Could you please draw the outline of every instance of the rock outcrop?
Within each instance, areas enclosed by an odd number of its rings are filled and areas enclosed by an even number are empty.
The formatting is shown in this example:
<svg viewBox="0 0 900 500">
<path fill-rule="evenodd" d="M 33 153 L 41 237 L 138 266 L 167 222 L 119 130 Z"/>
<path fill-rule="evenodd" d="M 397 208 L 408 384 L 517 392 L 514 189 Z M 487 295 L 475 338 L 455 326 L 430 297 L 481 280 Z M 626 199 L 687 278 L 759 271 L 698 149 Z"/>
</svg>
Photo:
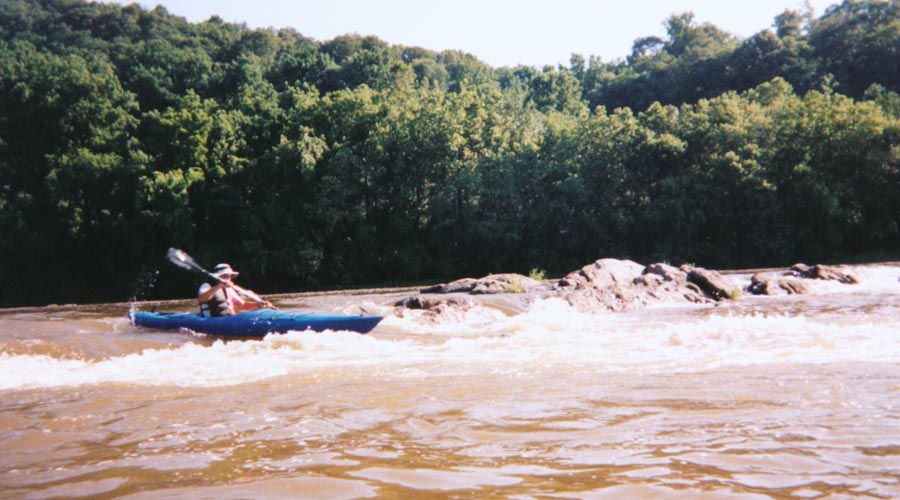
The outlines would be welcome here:
<svg viewBox="0 0 900 500">
<path fill-rule="evenodd" d="M 540 286 L 541 282 L 519 274 L 506 273 L 508 274 L 492 274 L 479 279 L 467 278 L 459 280 L 446 284 L 441 284 L 419 290 L 423 293 L 436 293 L 440 294 L 459 293 L 468 293 L 474 295 L 509 293 L 524 293 L 531 289 Z"/>
<path fill-rule="evenodd" d="M 629 260 L 602 259 L 569 274 L 552 287 L 554 292 L 579 310 L 587 312 L 620 311 L 660 303 L 713 303 L 730 296 L 735 286 L 717 272 L 684 266 L 680 269 L 662 262 L 645 266 Z"/>
<path fill-rule="evenodd" d="M 601 259 L 568 274 L 557 283 L 558 288 L 574 287 L 579 288 L 591 287 L 602 288 L 629 285 L 633 282 L 634 278 L 640 275 L 645 267 L 633 261 L 606 258 Z"/>
<path fill-rule="evenodd" d="M 449 309 L 458 310 L 469 310 L 475 307 L 478 303 L 473 299 L 459 296 L 439 298 L 430 298 L 422 296 L 413 296 L 397 302 L 394 306 L 416 310 L 424 310 L 439 313 L 443 312 Z"/>
<path fill-rule="evenodd" d="M 781 273 L 758 273 L 753 275 L 748 290 L 753 295 L 776 295 L 805 294 L 811 291 L 809 280 L 820 280 L 835 281 L 845 284 L 859 284 L 859 279 L 854 273 L 844 272 L 841 268 L 819 264 L 810 266 L 801 263 L 793 265 L 788 271 Z"/>
<path fill-rule="evenodd" d="M 789 272 L 795 275 L 803 278 L 825 280 L 833 280 L 845 284 L 859 284 L 859 278 L 851 273 L 844 273 L 840 268 L 836 267 L 818 264 L 813 266 L 809 266 L 799 263 L 791 267 Z"/>
<path fill-rule="evenodd" d="M 479 306 L 506 309 L 526 308 L 529 303 L 539 299 L 556 298 L 564 300 L 580 311 L 592 313 L 628 310 L 655 304 L 679 303 L 712 304 L 728 299 L 737 299 L 741 288 L 736 282 L 716 271 L 685 265 L 678 268 L 661 262 L 645 266 L 634 261 L 604 258 L 569 273 L 559 280 L 542 282 L 519 274 L 492 274 L 479 279 L 469 278 L 421 289 L 421 295 L 398 301 L 395 305 L 400 308 L 424 310 L 435 313 L 470 311 Z M 747 290 L 750 294 L 781 295 L 810 293 L 812 280 L 831 280 L 847 284 L 859 283 L 859 279 L 852 273 L 831 266 L 796 264 L 783 273 L 771 272 L 753 274 Z"/>
<path fill-rule="evenodd" d="M 736 291 L 737 287 L 729 280 L 716 271 L 709 270 L 702 268 L 694 268 L 688 267 L 683 269 L 687 274 L 688 281 L 698 286 L 703 292 L 706 295 L 717 301 L 723 300 L 729 298 L 736 298 L 737 293 Z"/>
<path fill-rule="evenodd" d="M 528 295 L 533 298 L 540 288 L 548 288 L 542 282 L 520 274 L 507 273 L 489 275 L 482 278 L 467 278 L 454 281 L 450 283 L 434 285 L 420 290 L 420 295 L 412 296 L 396 302 L 393 306 L 404 309 L 426 311 L 431 317 L 452 313 L 470 311 L 482 305 L 475 297 L 480 296 L 499 296 L 504 293 L 511 297 L 522 295 Z"/>
<path fill-rule="evenodd" d="M 810 287 L 803 280 L 774 273 L 757 273 L 752 276 L 750 284 L 747 291 L 755 295 L 781 295 L 804 294 L 809 293 Z"/>
<path fill-rule="evenodd" d="M 471 296 L 499 294 L 523 294 L 522 300 L 530 301 L 552 297 L 563 299 L 580 311 L 593 313 L 626 310 L 658 303 L 713 303 L 733 296 L 733 290 L 738 288 L 718 272 L 686 266 L 678 268 L 662 263 L 645 266 L 629 260 L 601 259 L 568 274 L 558 281 L 545 283 L 517 274 L 497 274 L 478 279 L 469 278 L 421 289 L 422 295 L 406 299 L 397 303 L 398 307 L 439 312 L 452 308 L 471 308 Z"/>
</svg>

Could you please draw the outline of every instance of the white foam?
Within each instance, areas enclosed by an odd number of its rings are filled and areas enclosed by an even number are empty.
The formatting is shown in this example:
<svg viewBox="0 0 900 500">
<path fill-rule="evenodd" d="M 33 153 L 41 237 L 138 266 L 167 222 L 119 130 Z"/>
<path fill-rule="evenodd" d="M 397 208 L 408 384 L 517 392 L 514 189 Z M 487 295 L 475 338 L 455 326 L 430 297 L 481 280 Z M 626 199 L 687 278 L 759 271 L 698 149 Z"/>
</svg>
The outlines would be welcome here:
<svg viewBox="0 0 900 500">
<path fill-rule="evenodd" d="M 812 293 L 817 294 L 850 293 L 865 291 L 895 291 L 900 290 L 900 266 L 885 264 L 871 264 L 873 265 L 849 266 L 836 266 L 839 271 L 855 275 L 860 281 L 855 284 L 845 284 L 835 280 L 823 280 L 807 279 L 803 282 L 808 285 Z M 743 289 L 750 285 L 751 274 L 738 274 L 730 277 L 738 282 Z"/>
<path fill-rule="evenodd" d="M 287 375 L 315 375 L 323 370 L 367 373 L 376 369 L 380 376 L 414 377 L 445 376 L 464 371 L 470 374 L 503 372 L 538 376 L 544 367 L 561 366 L 587 372 L 621 372 L 650 373 L 699 371 L 734 365 L 848 362 L 896 362 L 900 357 L 900 323 L 867 321 L 864 316 L 848 325 L 800 316 L 735 315 L 723 314 L 697 318 L 680 317 L 672 321 L 639 321 L 618 314 L 598 315 L 580 314 L 563 301 L 552 299 L 536 303 L 527 313 L 508 317 L 502 314 L 487 321 L 479 314 L 427 327 L 410 318 L 386 318 L 390 328 L 401 332 L 394 335 L 296 332 L 269 336 L 260 341 L 216 342 L 210 345 L 188 344 L 172 348 L 152 349 L 102 360 L 62 359 L 41 355 L 0 353 L 0 389 L 21 389 L 115 383 L 204 387 L 242 384 Z"/>
<path fill-rule="evenodd" d="M 900 267 L 891 265 L 870 265 L 851 268 L 860 280 L 859 284 L 852 286 L 869 291 L 894 290 L 900 290 Z"/>
</svg>

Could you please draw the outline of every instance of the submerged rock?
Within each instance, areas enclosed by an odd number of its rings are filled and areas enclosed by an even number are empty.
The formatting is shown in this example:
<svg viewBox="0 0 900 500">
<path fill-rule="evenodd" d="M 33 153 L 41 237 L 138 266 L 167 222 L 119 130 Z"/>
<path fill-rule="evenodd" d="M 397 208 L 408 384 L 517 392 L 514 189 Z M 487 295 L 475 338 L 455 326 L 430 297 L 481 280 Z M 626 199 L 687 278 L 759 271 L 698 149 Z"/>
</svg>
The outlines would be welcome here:
<svg viewBox="0 0 900 500">
<path fill-rule="evenodd" d="M 468 321 L 476 318 L 486 321 L 492 321 L 505 313 L 483 302 L 480 298 L 461 293 L 427 296 L 422 295 L 414 296 L 398 301 L 394 304 L 395 308 L 395 314 L 401 317 L 414 318 L 418 322 L 424 324 L 438 324 L 448 322 Z"/>
<path fill-rule="evenodd" d="M 810 267 L 802 263 L 798 263 L 791 267 L 789 272 L 803 278 L 825 280 L 832 280 L 847 284 L 859 284 L 859 279 L 854 274 L 842 272 L 838 267 L 817 264 Z"/>
<path fill-rule="evenodd" d="M 804 294 L 811 292 L 811 287 L 807 280 L 818 280 L 837 281 L 844 284 L 857 284 L 861 281 L 855 274 L 848 272 L 843 272 L 840 268 L 818 264 L 813 266 L 809 266 L 801 263 L 793 265 L 788 271 L 781 273 L 758 273 L 752 276 L 748 291 L 755 295 L 771 295 Z"/>
<path fill-rule="evenodd" d="M 419 296 L 413 296 L 399 301 L 394 304 L 395 306 L 408 309 L 423 310 L 435 312 L 439 313 L 448 309 L 456 309 L 467 310 L 471 309 L 477 305 L 476 301 L 470 298 L 462 297 L 452 297 L 430 298 Z"/>
<path fill-rule="evenodd" d="M 805 294 L 809 292 L 810 288 L 803 280 L 772 273 L 757 273 L 752 276 L 748 290 L 751 294 L 758 295 L 780 295 Z"/>
<path fill-rule="evenodd" d="M 459 280 L 446 284 L 441 284 L 419 290 L 423 293 L 435 293 L 439 294 L 458 293 L 469 293 L 475 295 L 509 293 L 523 293 L 541 285 L 541 282 L 519 274 L 507 273 L 505 274 L 492 274 L 479 279 L 467 278 Z"/>
</svg>

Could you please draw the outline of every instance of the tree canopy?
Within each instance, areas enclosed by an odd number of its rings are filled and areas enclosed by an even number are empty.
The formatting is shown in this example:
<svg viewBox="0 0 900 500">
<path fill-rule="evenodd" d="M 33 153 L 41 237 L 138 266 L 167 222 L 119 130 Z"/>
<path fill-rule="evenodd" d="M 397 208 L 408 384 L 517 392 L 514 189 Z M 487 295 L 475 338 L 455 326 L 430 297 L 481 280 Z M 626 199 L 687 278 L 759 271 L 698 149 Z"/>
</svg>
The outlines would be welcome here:
<svg viewBox="0 0 900 500">
<path fill-rule="evenodd" d="M 500 271 L 567 271 L 599 257 L 698 262 L 708 266 L 758 266 L 898 253 L 900 238 L 900 1 L 844 0 L 818 16 L 790 9 L 774 17 L 773 27 L 742 40 L 685 12 L 665 19 L 666 38 L 640 37 L 626 59 L 611 61 L 574 54 L 568 66 L 491 68 L 470 54 L 392 45 L 373 36 L 346 35 L 319 42 L 290 29 L 252 29 L 214 17 L 194 24 L 165 10 L 68 0 L 8 0 L 0 3 L 0 236 L 0 305 L 125 299 L 143 274 L 158 269 L 168 246 L 183 247 L 204 262 L 231 261 L 249 284 L 267 292 L 392 282 L 412 282 Z M 185 296 L 190 278 L 163 270 L 152 296 Z"/>
</svg>

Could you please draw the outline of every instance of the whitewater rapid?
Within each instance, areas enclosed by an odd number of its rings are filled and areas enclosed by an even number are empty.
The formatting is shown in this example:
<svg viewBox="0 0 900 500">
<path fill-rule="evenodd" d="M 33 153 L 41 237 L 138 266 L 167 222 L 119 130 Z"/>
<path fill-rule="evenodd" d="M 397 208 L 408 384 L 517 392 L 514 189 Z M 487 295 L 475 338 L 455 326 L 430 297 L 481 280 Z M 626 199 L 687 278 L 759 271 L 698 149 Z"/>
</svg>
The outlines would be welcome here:
<svg viewBox="0 0 900 500">
<path fill-rule="evenodd" d="M 306 498 L 310 499 L 393 498 L 690 498 L 744 500 L 852 498 L 900 498 L 900 265 L 855 267 L 860 285 L 816 282 L 809 296 L 745 297 L 713 306 L 661 306 L 618 313 L 582 314 L 557 298 L 530 303 L 513 297 L 487 298 L 478 306 L 431 312 L 394 308 L 410 290 L 277 296 L 279 308 L 353 314 L 380 314 L 386 318 L 367 336 L 348 332 L 292 332 L 256 340 L 222 340 L 185 331 L 163 332 L 134 327 L 127 320 L 129 304 L 81 305 L 0 311 L 0 486 L 5 498 Z M 188 301 L 160 304 L 162 309 L 189 310 L 194 305 Z M 731 274 L 736 286 L 746 286 L 750 276 Z"/>
<path fill-rule="evenodd" d="M 11 390 L 107 384 L 133 384 L 159 386 L 212 387 L 251 383 L 286 376 L 311 377 L 325 370 L 385 378 L 447 376 L 456 373 L 488 372 L 535 376 L 557 369 L 599 374 L 618 372 L 645 374 L 696 372 L 734 366 L 885 362 L 900 360 L 900 324 L 897 314 L 898 267 L 871 267 L 858 269 L 864 281 L 859 286 L 820 282 L 814 296 L 748 298 L 714 307 L 659 307 L 627 313 L 582 314 L 558 298 L 534 302 L 523 314 L 511 314 L 485 306 L 426 320 L 422 311 L 397 311 L 377 297 L 361 298 L 365 309 L 386 315 L 384 322 L 368 336 L 345 332 L 294 332 L 271 335 L 259 341 L 221 341 L 180 332 L 178 343 L 126 352 L 84 354 L 84 348 L 31 354 L 21 345 L 10 346 L 7 338 L 0 353 L 0 390 Z M 86 319 L 65 316 L 54 318 L 54 328 L 64 324 L 91 337 L 91 323 L 103 325 L 98 336 L 138 336 L 145 332 L 130 325 L 123 316 Z M 26 325 L 34 330 L 34 323 L 9 315 L 0 317 L 4 330 Z M 31 343 L 53 343 L 52 336 L 40 336 Z M 851 314 L 829 314 L 838 305 Z M 854 303 L 864 302 L 854 313 Z"/>
</svg>

